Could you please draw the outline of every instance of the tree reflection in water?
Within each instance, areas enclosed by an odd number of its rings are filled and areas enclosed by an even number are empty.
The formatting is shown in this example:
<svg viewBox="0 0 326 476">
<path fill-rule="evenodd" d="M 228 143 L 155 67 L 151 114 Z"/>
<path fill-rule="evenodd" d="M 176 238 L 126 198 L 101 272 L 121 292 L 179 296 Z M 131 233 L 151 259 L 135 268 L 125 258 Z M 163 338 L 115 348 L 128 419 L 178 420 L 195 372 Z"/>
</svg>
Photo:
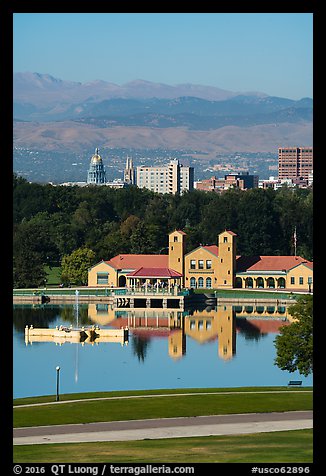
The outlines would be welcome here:
<svg viewBox="0 0 326 476">
<path fill-rule="evenodd" d="M 131 345 L 133 350 L 133 354 L 137 356 L 139 362 L 144 362 L 145 360 L 150 342 L 150 339 L 146 337 L 138 335 L 132 335 Z"/>
</svg>

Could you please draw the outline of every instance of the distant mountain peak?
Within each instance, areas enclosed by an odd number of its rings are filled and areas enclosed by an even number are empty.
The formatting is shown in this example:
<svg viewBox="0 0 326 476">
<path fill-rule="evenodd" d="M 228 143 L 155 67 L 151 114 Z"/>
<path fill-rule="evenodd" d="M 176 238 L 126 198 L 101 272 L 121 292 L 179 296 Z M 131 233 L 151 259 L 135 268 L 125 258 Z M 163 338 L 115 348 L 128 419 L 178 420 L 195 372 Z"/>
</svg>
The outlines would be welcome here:
<svg viewBox="0 0 326 476">
<path fill-rule="evenodd" d="M 15 101 L 22 101 L 37 104 L 62 101 L 66 99 L 67 90 L 69 90 L 70 101 L 82 101 L 91 96 L 102 99 L 121 98 L 133 98 L 144 99 L 148 98 L 171 99 L 190 96 L 208 100 L 224 100 L 238 95 L 242 93 L 225 90 L 218 87 L 187 83 L 174 85 L 170 85 L 158 82 L 154 82 L 143 79 L 136 79 L 125 84 L 119 85 L 103 80 L 96 79 L 85 83 L 69 81 L 56 78 L 50 75 L 36 72 L 18 72 L 14 74 L 14 95 Z M 264 93 L 250 93 L 250 95 L 264 95 Z M 58 96 L 53 96 L 53 90 L 57 90 Z"/>
<path fill-rule="evenodd" d="M 258 92 L 243 93 L 228 91 L 217 87 L 188 83 L 173 85 L 157 83 L 142 79 L 137 79 L 123 85 L 119 85 L 100 79 L 83 83 L 63 80 L 50 75 L 36 72 L 14 73 L 14 117 L 20 120 L 29 120 L 46 121 L 68 119 L 110 117 L 111 124 L 125 124 L 160 125 L 160 127 L 176 127 L 176 125 L 197 128 L 216 128 L 232 124 L 259 124 L 268 121 L 277 122 L 278 118 L 268 114 L 276 114 L 287 108 L 296 108 L 295 114 L 291 116 L 291 121 L 309 119 L 312 107 L 312 99 L 304 98 L 299 101 L 271 96 Z"/>
</svg>

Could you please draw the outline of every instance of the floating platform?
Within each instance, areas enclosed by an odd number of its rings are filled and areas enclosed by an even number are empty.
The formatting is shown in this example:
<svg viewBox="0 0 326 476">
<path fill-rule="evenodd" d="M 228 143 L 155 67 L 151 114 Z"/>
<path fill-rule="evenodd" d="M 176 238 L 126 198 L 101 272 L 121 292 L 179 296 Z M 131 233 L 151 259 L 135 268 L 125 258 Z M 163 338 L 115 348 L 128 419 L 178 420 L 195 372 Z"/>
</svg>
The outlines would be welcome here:
<svg viewBox="0 0 326 476">
<path fill-rule="evenodd" d="M 129 328 L 127 327 L 116 329 L 101 329 L 97 326 L 93 326 L 89 328 L 81 327 L 82 328 L 77 328 L 61 326 L 57 326 L 53 329 L 49 328 L 35 328 L 32 326 L 25 326 L 25 344 L 36 342 L 53 342 L 60 344 L 67 342 L 76 343 L 83 343 L 116 342 L 120 343 L 123 345 L 128 343 L 129 337 Z"/>
</svg>

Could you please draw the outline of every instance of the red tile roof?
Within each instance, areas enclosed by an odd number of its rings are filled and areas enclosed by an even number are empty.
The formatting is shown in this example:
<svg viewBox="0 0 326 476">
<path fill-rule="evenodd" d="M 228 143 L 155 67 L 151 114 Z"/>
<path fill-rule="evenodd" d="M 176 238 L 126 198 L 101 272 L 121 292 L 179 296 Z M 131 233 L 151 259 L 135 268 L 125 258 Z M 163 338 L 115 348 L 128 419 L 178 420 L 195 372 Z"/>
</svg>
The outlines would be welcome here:
<svg viewBox="0 0 326 476">
<path fill-rule="evenodd" d="M 157 278 L 178 278 L 183 276 L 179 273 L 172 269 L 168 268 L 157 268 L 151 267 L 153 268 L 140 267 L 140 268 L 126 275 L 129 277 L 136 277 Z"/>
<path fill-rule="evenodd" d="M 303 263 L 312 269 L 314 263 L 308 261 L 301 257 L 289 256 L 242 256 L 238 257 L 237 256 L 236 265 L 237 272 L 252 271 L 287 271 Z"/>
<path fill-rule="evenodd" d="M 216 245 L 206 245 L 201 247 L 205 249 L 208 251 L 209 251 L 216 256 L 218 256 L 218 246 Z"/>
<path fill-rule="evenodd" d="M 116 269 L 137 269 L 143 266 L 147 267 L 156 268 L 163 268 L 168 267 L 168 255 L 153 255 L 131 254 L 120 254 L 107 261 L 106 262 Z"/>
</svg>

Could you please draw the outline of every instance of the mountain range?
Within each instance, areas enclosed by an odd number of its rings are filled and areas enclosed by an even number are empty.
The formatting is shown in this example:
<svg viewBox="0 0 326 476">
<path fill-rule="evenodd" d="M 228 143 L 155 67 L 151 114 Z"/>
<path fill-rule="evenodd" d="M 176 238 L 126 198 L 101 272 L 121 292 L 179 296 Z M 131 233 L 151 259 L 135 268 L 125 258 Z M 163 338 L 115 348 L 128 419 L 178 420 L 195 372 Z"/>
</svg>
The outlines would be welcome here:
<svg viewBox="0 0 326 476">
<path fill-rule="evenodd" d="M 16 142 L 28 147 L 44 147 L 52 150 L 73 147 L 78 143 L 97 146 L 96 141 L 100 141 L 102 145 L 114 139 L 115 146 L 132 146 L 136 128 L 138 132 L 136 139 L 137 147 L 143 146 L 149 148 L 156 148 L 161 145 L 168 148 L 170 138 L 181 147 L 191 142 L 196 150 L 207 152 L 205 142 L 209 142 L 214 150 L 246 150 L 251 146 L 253 152 L 261 150 L 264 137 L 269 151 L 271 147 L 275 151 L 280 144 L 295 145 L 301 136 L 301 145 L 312 145 L 313 100 L 309 97 L 298 100 L 270 96 L 261 92 L 233 92 L 210 86 L 183 84 L 173 86 L 141 80 L 133 81 L 121 86 L 113 83 L 98 80 L 86 83 L 66 81 L 44 74 L 27 72 L 14 74 L 13 90 L 14 100 L 13 110 L 15 122 L 14 128 Z M 196 141 L 194 131 L 198 132 Z"/>
<path fill-rule="evenodd" d="M 24 102 L 31 102 L 35 104 L 43 105 L 55 101 L 65 102 L 67 100 L 76 102 L 88 100 L 91 101 L 98 101 L 103 99 L 118 98 L 137 98 L 141 99 L 154 97 L 168 99 L 184 96 L 192 96 L 204 99 L 213 100 L 223 100 L 243 93 L 232 92 L 212 86 L 208 86 L 189 84 L 182 84 L 174 86 L 161 83 L 156 83 L 144 80 L 135 80 L 122 85 L 100 80 L 96 80 L 85 83 L 61 80 L 48 74 L 44 74 L 27 72 L 18 72 L 14 74 L 13 81 L 15 101 Z M 245 93 L 247 95 L 268 96 L 263 93 Z"/>
</svg>

